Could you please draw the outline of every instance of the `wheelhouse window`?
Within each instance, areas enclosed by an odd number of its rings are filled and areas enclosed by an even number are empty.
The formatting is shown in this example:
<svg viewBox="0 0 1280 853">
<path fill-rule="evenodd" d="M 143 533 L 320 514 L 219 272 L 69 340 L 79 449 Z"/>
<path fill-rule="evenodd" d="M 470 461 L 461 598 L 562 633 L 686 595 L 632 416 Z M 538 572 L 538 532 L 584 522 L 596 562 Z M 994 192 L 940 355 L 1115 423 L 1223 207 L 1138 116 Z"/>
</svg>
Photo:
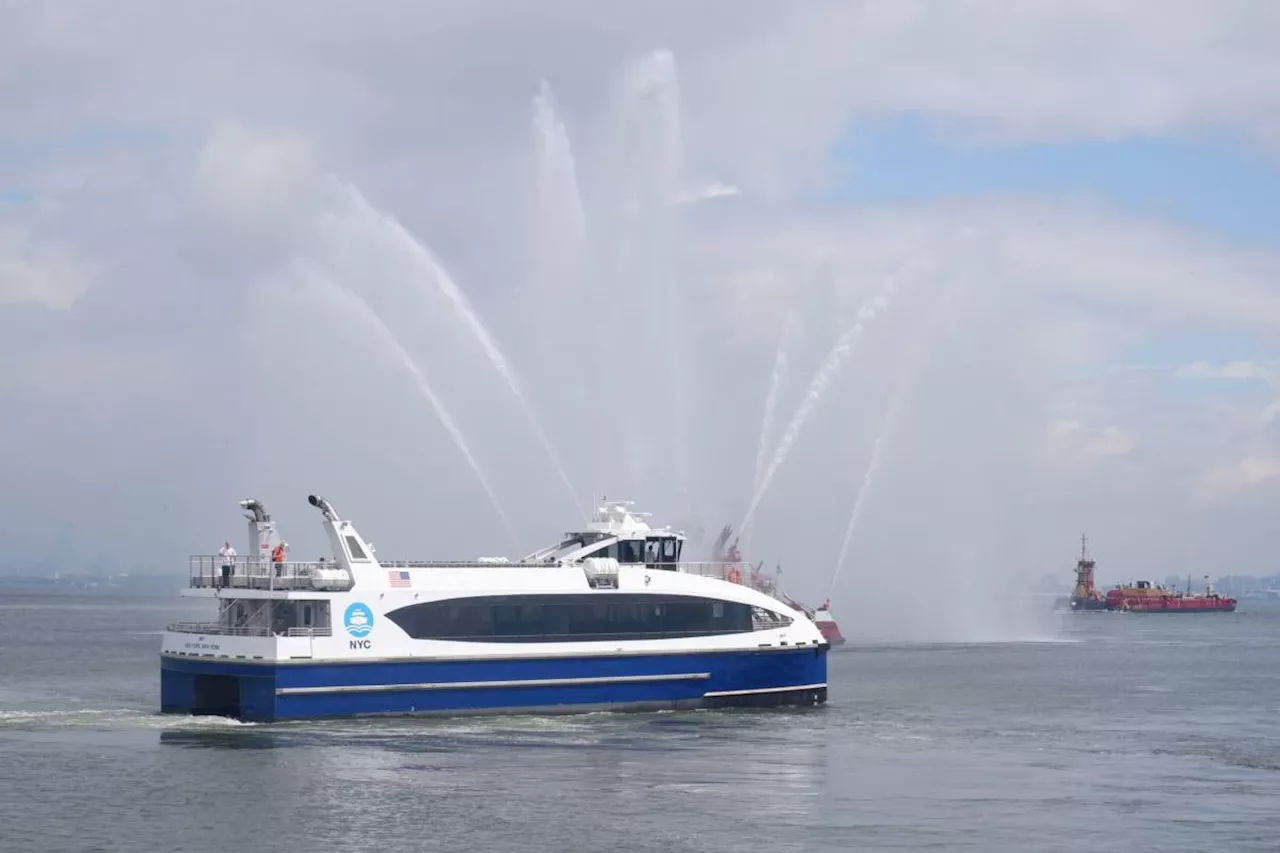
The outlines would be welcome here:
<svg viewBox="0 0 1280 853">
<path fill-rule="evenodd" d="M 645 563 L 653 568 L 674 570 L 679 562 L 680 546 L 680 540 L 670 536 L 663 537 L 650 537 L 645 543 Z"/>
<path fill-rule="evenodd" d="M 572 594 L 558 595 L 490 596 L 454 599 L 410 605 L 388 613 L 387 617 L 414 639 L 463 640 L 493 642 L 556 642 L 671 638 L 744 633 L 757 630 L 751 605 L 692 596 L 619 594 Z"/>
<path fill-rule="evenodd" d="M 635 564 L 645 562 L 644 555 L 644 542 L 640 540 L 622 540 L 617 543 L 619 563 L 628 564 Z"/>
<path fill-rule="evenodd" d="M 345 539 L 350 556 L 353 561 L 365 561 L 369 559 L 356 536 L 346 535 Z"/>
</svg>

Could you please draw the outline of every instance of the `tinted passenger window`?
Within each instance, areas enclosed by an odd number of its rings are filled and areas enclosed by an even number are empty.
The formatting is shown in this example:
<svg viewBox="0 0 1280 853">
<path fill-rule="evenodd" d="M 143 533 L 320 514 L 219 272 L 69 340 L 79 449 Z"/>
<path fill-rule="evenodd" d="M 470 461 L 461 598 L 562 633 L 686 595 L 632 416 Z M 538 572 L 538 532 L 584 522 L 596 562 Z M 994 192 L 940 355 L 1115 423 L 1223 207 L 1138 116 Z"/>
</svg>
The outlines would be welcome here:
<svg viewBox="0 0 1280 853">
<path fill-rule="evenodd" d="M 578 640 L 653 639 L 751 632 L 753 628 L 752 609 L 749 605 L 690 596 L 669 596 L 613 594 L 603 595 L 572 594 L 568 595 L 492 596 L 456 599 L 411 605 L 388 613 L 388 618 L 416 639 L 471 640 L 494 642 L 560 642 Z"/>
</svg>

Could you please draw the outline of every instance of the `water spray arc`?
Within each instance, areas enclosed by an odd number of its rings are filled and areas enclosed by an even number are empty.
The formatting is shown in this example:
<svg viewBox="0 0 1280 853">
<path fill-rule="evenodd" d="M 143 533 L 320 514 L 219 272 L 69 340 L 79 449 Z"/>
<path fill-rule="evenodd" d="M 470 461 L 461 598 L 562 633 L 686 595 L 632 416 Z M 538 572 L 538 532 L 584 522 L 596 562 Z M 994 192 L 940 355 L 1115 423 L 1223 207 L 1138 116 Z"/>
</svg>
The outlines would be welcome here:
<svg viewBox="0 0 1280 853">
<path fill-rule="evenodd" d="M 794 330 L 794 317 L 787 325 L 777 347 L 774 364 L 765 401 L 752 486 L 752 495 L 759 489 L 764 472 L 778 396 L 785 381 L 788 367 L 788 346 Z M 743 552 L 749 552 L 750 530 L 741 535 Z"/>
<path fill-rule="evenodd" d="M 503 525 L 513 544 L 518 540 L 509 518 L 498 499 L 483 470 L 469 448 L 461 432 L 441 400 L 432 388 L 424 373 L 382 320 L 362 297 L 313 272 L 310 276 L 334 302 L 350 313 L 355 315 L 374 330 L 387 347 L 392 350 L 407 370 L 414 376 L 420 391 L 430 404 L 441 423 L 474 474 Z"/>
<path fill-rule="evenodd" d="M 685 295 L 676 258 L 679 241 L 678 223 L 683 211 L 676 201 L 685 182 L 685 159 L 679 74 L 674 54 L 666 49 L 648 52 L 627 65 L 615 93 L 610 144 L 614 161 L 609 189 L 612 226 L 607 228 L 611 246 L 600 253 L 609 258 L 611 291 L 628 302 L 641 292 L 646 297 L 632 309 L 636 321 L 626 334 L 633 359 L 663 373 L 669 401 L 664 412 L 648 408 L 620 420 L 616 427 L 632 453 L 630 488 L 651 489 L 688 507 L 690 499 L 690 463 L 696 456 L 690 452 L 691 397 L 688 385 L 691 342 L 687 336 Z M 669 472 L 659 483 L 652 478 L 660 457 Z"/>
<path fill-rule="evenodd" d="M 585 517 L 584 506 L 549 438 L 540 423 L 495 340 L 483 324 L 465 296 L 449 274 L 426 247 L 417 240 L 393 217 L 376 210 L 355 187 L 348 185 L 347 189 L 359 215 L 384 228 L 434 279 L 440 290 L 481 346 L 492 365 L 504 380 L 519 404 L 538 440 L 542 445 L 559 477 L 573 501 L 575 509 Z"/>
<path fill-rule="evenodd" d="M 857 491 L 836 564 L 827 598 L 831 599 L 846 559 L 850 545 L 869 491 L 878 468 L 885 448 L 892 433 L 907 389 L 908 375 L 904 374 L 898 385 L 882 420 L 863 479 Z"/>
<path fill-rule="evenodd" d="M 832 597 L 846 561 L 855 531 L 886 447 L 894 433 L 899 414 L 910 389 L 910 384 L 926 354 L 927 345 L 935 340 L 935 332 L 940 319 L 948 315 L 950 306 L 956 297 L 956 290 L 951 290 L 936 306 L 915 343 L 897 382 L 881 423 L 863 479 L 856 494 L 838 557 L 835 566 L 827 599 Z"/>
<path fill-rule="evenodd" d="M 577 168 L 567 130 L 558 113 L 555 96 L 548 82 L 542 80 L 538 94 L 533 97 L 533 125 L 535 141 L 539 152 L 538 192 L 541 198 L 548 200 L 567 221 L 569 239 L 579 247 L 587 241 L 587 225 L 577 178 Z"/>
<path fill-rule="evenodd" d="M 899 284 L 901 277 L 920 262 L 913 259 L 887 278 L 878 294 L 866 301 L 858 311 L 856 322 L 841 337 L 829 353 L 810 382 L 805 396 L 792 418 L 755 492 L 742 522 L 738 527 L 741 536 L 747 531 L 768 488 L 809 416 L 840 369 L 853 344 L 861 337 L 867 323 L 888 305 Z"/>
<path fill-rule="evenodd" d="M 768 452 L 768 442 L 772 432 L 772 424 L 781 387 L 785 381 L 788 365 L 788 347 L 791 331 L 790 324 L 778 345 L 765 403 L 759 439 L 753 483 L 753 494 L 759 487 L 765 468 L 765 462 Z"/>
</svg>

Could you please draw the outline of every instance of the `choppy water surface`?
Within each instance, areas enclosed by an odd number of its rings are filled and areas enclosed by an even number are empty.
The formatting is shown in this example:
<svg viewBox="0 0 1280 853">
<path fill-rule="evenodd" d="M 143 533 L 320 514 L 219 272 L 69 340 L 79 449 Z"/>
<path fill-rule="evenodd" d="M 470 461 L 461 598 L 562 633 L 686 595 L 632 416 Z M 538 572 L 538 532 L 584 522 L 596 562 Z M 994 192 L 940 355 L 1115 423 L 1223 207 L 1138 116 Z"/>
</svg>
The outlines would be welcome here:
<svg viewBox="0 0 1280 853">
<path fill-rule="evenodd" d="M 1257 605 L 1232 616 L 1063 615 L 1061 642 L 844 648 L 831 654 L 829 707 L 787 712 L 734 711 L 246 725 L 224 720 L 158 716 L 158 635 L 165 622 L 191 616 L 190 604 L 174 600 L 5 592 L 0 600 L 0 849 L 20 851 L 289 851 L 319 849 L 398 851 L 779 851 L 823 849 L 1025 851 L 1275 851 L 1280 843 L 1280 608 Z"/>
</svg>

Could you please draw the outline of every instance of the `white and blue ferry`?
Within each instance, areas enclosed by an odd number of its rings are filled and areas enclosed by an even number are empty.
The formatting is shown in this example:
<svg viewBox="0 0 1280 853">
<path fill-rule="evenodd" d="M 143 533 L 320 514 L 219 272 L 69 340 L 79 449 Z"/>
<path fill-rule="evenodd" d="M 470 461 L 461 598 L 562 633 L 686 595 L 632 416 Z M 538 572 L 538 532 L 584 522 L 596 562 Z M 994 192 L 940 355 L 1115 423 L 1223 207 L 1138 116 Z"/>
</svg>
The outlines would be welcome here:
<svg viewBox="0 0 1280 853">
<path fill-rule="evenodd" d="M 308 500 L 321 512 L 334 557 L 316 562 L 272 562 L 279 538 L 272 518 L 256 499 L 240 502 L 249 511 L 250 555 L 192 557 L 190 585 L 182 594 L 217 602 L 217 622 L 169 624 L 161 652 L 161 704 L 163 712 L 223 715 L 256 721 L 362 715 L 557 712 L 608 709 L 662 709 L 751 705 L 812 705 L 825 703 L 827 643 L 811 620 L 771 596 L 741 584 L 740 568 L 733 564 L 681 562 L 684 535 L 669 529 L 654 529 L 625 502 L 604 502 L 583 529 L 517 562 L 496 558 L 467 562 L 379 561 L 369 543 L 320 496 Z"/>
</svg>

